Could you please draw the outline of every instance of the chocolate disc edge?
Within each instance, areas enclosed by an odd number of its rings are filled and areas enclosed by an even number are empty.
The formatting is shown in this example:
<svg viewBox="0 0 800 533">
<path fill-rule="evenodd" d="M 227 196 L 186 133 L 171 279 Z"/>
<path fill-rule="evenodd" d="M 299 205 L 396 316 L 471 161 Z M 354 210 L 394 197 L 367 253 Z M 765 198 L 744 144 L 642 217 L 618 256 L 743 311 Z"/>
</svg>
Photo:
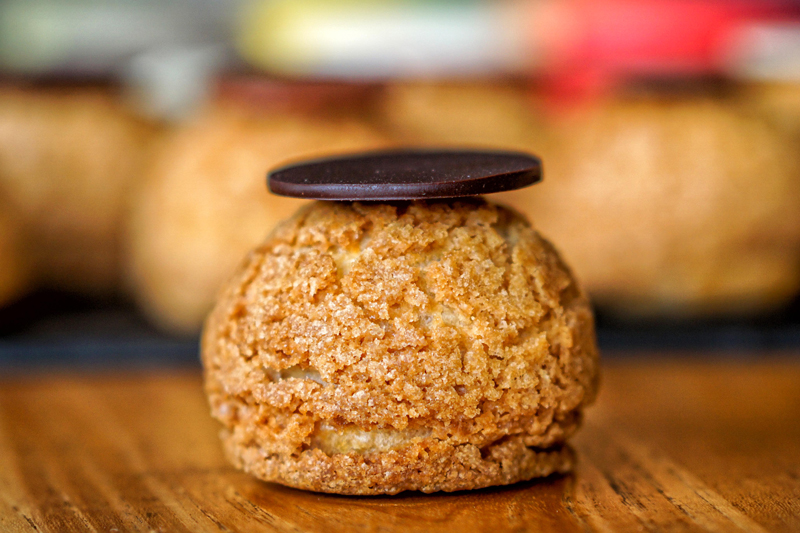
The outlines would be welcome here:
<svg viewBox="0 0 800 533">
<path fill-rule="evenodd" d="M 269 171 L 267 175 L 268 190 L 275 195 L 313 200 L 352 201 L 389 201 L 468 197 L 519 189 L 542 181 L 542 163 L 540 158 L 530 153 L 509 150 L 434 148 L 402 148 L 357 152 L 288 162 Z M 515 171 L 484 174 L 478 177 L 437 182 L 397 183 L 315 183 L 311 184 L 283 181 L 277 178 L 282 172 L 300 167 L 334 163 L 351 159 L 387 156 L 426 156 L 439 154 L 448 155 L 479 155 L 520 158 L 529 161 L 529 168 Z"/>
<path fill-rule="evenodd" d="M 314 200 L 338 200 L 343 201 L 374 200 L 413 200 L 475 196 L 519 189 L 541 181 L 538 171 L 521 171 L 511 174 L 504 174 L 494 179 L 485 177 L 474 180 L 439 183 L 434 186 L 426 183 L 402 184 L 315 184 L 315 191 L 310 192 L 301 184 L 282 182 L 269 182 L 268 188 L 271 193 L 276 195 Z M 473 182 L 485 182 L 477 186 Z"/>
</svg>

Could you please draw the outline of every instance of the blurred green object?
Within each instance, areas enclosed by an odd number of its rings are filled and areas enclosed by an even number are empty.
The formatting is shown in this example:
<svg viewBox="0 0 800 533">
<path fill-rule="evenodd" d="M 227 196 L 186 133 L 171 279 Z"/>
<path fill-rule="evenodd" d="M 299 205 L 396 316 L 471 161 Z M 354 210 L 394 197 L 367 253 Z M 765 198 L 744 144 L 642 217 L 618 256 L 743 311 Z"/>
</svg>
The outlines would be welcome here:
<svg viewBox="0 0 800 533">
<path fill-rule="evenodd" d="M 61 79 L 99 78 L 121 80 L 131 91 L 146 114 L 162 118 L 180 118 L 205 99 L 211 78 L 233 62 L 234 54 L 229 51 L 232 40 L 233 17 L 239 4 L 238 0 L 78 0 L 10 0 L 0 4 L 0 72 L 6 74 Z"/>
<path fill-rule="evenodd" d="M 229 41 L 232 15 L 238 2 L 234 0 L 173 0 L 166 2 L 155 0 L 77 0 L 69 1 L 47 0 L 11 0 L 0 4 L 0 65 L 3 70 L 25 74 L 39 74 L 51 71 L 78 74 L 95 74 L 113 71 L 133 56 L 156 48 L 197 45 Z"/>
</svg>

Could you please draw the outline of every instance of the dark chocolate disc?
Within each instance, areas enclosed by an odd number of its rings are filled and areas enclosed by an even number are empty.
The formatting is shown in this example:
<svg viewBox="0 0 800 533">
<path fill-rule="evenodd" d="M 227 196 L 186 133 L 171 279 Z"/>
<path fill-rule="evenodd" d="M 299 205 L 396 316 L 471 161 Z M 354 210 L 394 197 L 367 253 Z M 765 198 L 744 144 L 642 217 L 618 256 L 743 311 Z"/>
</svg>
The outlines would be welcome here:
<svg viewBox="0 0 800 533">
<path fill-rule="evenodd" d="M 391 150 L 333 157 L 292 164 L 271 171 L 268 176 L 268 189 L 278 195 L 321 200 L 408 200 L 473 196 L 522 188 L 541 180 L 541 162 L 537 157 L 521 152 L 460 150 Z"/>
</svg>

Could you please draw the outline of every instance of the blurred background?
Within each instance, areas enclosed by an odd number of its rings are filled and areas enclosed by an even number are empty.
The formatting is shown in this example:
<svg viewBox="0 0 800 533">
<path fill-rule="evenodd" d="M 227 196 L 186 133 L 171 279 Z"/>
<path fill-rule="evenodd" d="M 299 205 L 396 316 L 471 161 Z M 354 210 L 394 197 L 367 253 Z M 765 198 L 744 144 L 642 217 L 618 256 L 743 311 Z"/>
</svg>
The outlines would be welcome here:
<svg viewBox="0 0 800 533">
<path fill-rule="evenodd" d="M 396 146 L 495 147 L 533 152 L 544 158 L 544 183 L 494 198 L 520 209 L 563 254 L 596 303 L 601 348 L 617 356 L 665 348 L 695 355 L 800 348 L 800 3 L 757 0 L 169 0 L 6 0 L 0 4 L 0 372 L 41 368 L 195 364 L 198 332 L 219 288 L 245 254 L 303 202 L 269 195 L 265 186 L 266 170 L 288 160 L 331 153 Z"/>
</svg>

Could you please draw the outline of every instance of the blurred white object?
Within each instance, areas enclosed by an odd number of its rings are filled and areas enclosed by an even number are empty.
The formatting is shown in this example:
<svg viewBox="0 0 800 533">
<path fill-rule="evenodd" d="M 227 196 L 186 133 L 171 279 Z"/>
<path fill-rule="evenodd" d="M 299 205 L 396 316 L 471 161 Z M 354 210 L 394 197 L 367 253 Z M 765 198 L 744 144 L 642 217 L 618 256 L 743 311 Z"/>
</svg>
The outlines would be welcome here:
<svg viewBox="0 0 800 533">
<path fill-rule="evenodd" d="M 245 8 L 239 40 L 239 50 L 246 59 L 260 67 L 283 74 L 360 79 L 377 79 L 426 76 L 446 77 L 519 72 L 535 55 L 524 37 L 524 27 L 509 9 L 512 4 L 505 2 L 410 2 L 401 0 L 340 2 L 312 0 L 254 1 Z"/>
<path fill-rule="evenodd" d="M 208 100 L 214 76 L 231 62 L 232 53 L 222 44 L 205 46 L 161 48 L 136 55 L 126 66 L 123 78 L 137 108 L 149 117 L 176 120 L 186 117 L 203 102 Z"/>
<path fill-rule="evenodd" d="M 729 62 L 731 73 L 735 76 L 747 79 L 771 81 L 800 81 L 800 24 L 766 24 L 756 25 L 743 29 L 732 47 L 732 52 Z"/>
</svg>

